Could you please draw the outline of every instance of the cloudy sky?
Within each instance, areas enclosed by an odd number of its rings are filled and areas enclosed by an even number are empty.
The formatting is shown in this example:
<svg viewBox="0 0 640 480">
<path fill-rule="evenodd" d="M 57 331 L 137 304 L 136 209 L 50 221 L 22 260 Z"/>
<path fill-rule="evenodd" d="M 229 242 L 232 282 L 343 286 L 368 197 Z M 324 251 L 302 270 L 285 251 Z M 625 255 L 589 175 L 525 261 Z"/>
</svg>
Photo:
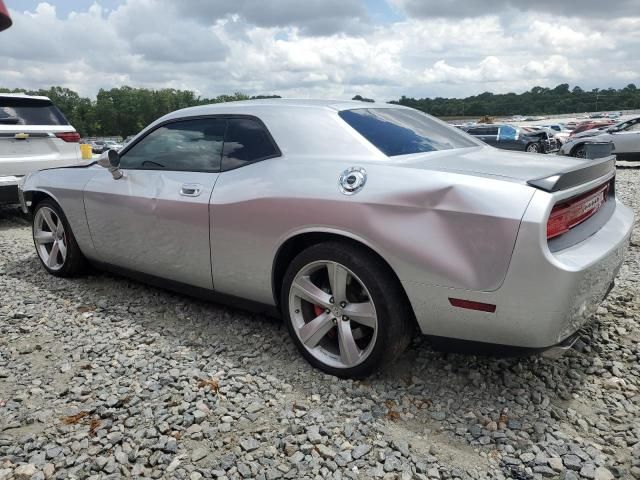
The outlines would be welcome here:
<svg viewBox="0 0 640 480">
<path fill-rule="evenodd" d="M 5 0 L 15 25 L 0 35 L 0 86 L 34 88 L 63 85 L 91 97 L 100 89 L 126 85 L 155 88 L 170 87 L 193 90 L 206 97 L 238 91 L 253 95 L 274 93 L 291 97 L 351 98 L 355 93 L 385 101 L 405 95 L 420 97 L 451 96 L 462 97 L 483 92 L 521 92 L 536 85 L 549 86 L 567 83 L 585 88 L 619 86 L 640 82 L 640 10 L 637 0 L 563 2 L 556 0 L 168 0 L 48 0 Z"/>
</svg>

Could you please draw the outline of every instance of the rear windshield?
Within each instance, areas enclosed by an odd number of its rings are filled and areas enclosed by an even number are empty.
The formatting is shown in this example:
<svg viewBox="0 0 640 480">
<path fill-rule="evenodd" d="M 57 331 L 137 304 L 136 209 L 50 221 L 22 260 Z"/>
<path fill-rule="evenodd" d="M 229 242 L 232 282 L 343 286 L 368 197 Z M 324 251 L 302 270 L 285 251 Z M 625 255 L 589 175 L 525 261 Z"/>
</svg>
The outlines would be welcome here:
<svg viewBox="0 0 640 480">
<path fill-rule="evenodd" d="M 24 98 L 13 98 L 0 96 L 0 124 L 31 125 L 68 125 L 69 123 L 59 109 L 49 100 Z"/>
<path fill-rule="evenodd" d="M 346 110 L 339 112 L 340 117 L 382 152 L 388 156 L 393 156 L 450 149 L 470 147 L 479 145 L 475 141 L 454 127 L 441 124 L 428 116 L 416 110 L 388 108 L 364 108 L 360 109 Z"/>
</svg>

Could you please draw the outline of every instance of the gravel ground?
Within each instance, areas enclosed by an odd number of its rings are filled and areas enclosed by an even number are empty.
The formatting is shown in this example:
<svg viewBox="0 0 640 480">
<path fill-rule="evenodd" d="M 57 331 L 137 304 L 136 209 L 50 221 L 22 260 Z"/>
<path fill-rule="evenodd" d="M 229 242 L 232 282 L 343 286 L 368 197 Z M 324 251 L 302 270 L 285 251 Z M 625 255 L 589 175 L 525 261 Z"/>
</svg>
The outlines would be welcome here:
<svg viewBox="0 0 640 480">
<path fill-rule="evenodd" d="M 48 276 L 40 266 L 32 245 L 28 222 L 12 209 L 0 209 L 0 479 L 156 477 L 160 478 L 298 479 L 302 478 L 467 479 L 640 479 L 640 297 L 640 228 L 636 227 L 631 247 L 616 286 L 574 348 L 559 361 L 536 357 L 504 359 L 436 352 L 422 339 L 416 339 L 406 354 L 389 370 L 365 381 L 338 380 L 311 369 L 296 352 L 281 322 L 246 312 L 196 300 L 98 272 L 71 281 Z M 618 195 L 640 215 L 640 170 L 618 170 Z"/>
</svg>

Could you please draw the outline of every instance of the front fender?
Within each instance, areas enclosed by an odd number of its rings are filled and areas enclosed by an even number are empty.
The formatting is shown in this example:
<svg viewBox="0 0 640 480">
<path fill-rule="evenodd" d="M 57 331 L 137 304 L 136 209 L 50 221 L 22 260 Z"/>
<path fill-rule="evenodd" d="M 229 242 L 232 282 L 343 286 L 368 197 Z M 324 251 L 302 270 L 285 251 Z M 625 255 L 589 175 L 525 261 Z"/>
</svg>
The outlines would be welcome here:
<svg viewBox="0 0 640 480">
<path fill-rule="evenodd" d="M 89 180 L 100 168 L 57 168 L 37 171 L 25 176 L 18 188 L 22 209 L 27 213 L 34 208 L 33 202 L 36 196 L 40 194 L 54 200 L 61 208 L 70 226 L 78 245 L 85 256 L 93 259 L 95 250 L 86 219 L 83 195 L 84 187 Z"/>
</svg>

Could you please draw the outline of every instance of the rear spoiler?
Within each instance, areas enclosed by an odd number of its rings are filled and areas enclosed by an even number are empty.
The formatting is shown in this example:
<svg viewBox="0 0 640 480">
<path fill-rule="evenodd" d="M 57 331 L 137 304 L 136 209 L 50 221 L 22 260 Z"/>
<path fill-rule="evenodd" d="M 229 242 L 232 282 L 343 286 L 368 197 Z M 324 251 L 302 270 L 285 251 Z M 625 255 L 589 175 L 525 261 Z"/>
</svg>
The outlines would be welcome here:
<svg viewBox="0 0 640 480">
<path fill-rule="evenodd" d="M 587 167 L 583 164 L 571 169 L 548 176 L 527 181 L 527 184 L 536 188 L 549 192 L 554 192 L 567 189 L 583 184 L 601 177 L 614 170 L 615 170 L 615 158 L 614 154 L 610 156 L 592 160 L 589 160 Z"/>
</svg>

